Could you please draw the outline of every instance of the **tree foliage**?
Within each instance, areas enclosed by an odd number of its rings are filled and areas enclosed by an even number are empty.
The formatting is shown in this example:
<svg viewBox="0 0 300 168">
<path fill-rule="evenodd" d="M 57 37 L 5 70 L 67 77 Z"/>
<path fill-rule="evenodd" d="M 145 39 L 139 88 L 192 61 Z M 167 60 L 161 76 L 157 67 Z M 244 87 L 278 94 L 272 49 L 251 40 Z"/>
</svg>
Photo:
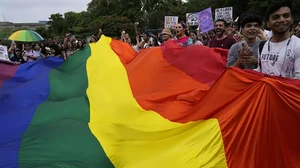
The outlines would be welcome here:
<svg viewBox="0 0 300 168">
<path fill-rule="evenodd" d="M 50 30 L 53 34 L 59 35 L 60 33 L 64 32 L 64 19 L 62 14 L 58 13 L 54 14 L 52 14 L 49 19 L 49 22 L 47 22 L 51 25 Z"/>
<path fill-rule="evenodd" d="M 134 28 L 133 23 L 136 22 L 140 22 L 139 27 L 143 29 L 155 29 L 162 28 L 164 24 L 164 16 L 179 16 L 179 21 L 185 21 L 185 13 L 197 12 L 210 7 L 214 10 L 216 8 L 232 6 L 234 10 L 234 19 L 247 11 L 255 12 L 263 16 L 266 9 L 273 0 L 189 0 L 185 1 L 179 0 L 133 0 L 129 1 L 125 0 L 91 0 L 86 11 L 80 13 L 70 12 L 63 14 L 52 14 L 49 19 L 49 23 L 51 27 L 48 32 L 42 32 L 45 30 L 38 30 L 43 33 L 52 35 L 53 36 L 62 35 L 67 32 L 70 32 L 76 35 L 87 35 L 96 34 L 99 29 L 99 25 L 102 25 L 104 34 L 111 36 L 116 36 L 120 35 L 120 31 L 125 30 L 133 35 Z M 293 0 L 293 2 L 295 9 L 299 9 L 300 5 L 300 0 Z"/>
</svg>

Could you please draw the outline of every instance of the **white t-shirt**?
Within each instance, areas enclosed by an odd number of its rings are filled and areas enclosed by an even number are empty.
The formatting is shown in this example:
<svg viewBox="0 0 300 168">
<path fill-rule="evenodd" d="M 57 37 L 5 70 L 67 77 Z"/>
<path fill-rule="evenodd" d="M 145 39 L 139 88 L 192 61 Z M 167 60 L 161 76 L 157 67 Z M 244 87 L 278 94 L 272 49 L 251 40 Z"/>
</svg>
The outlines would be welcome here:
<svg viewBox="0 0 300 168">
<path fill-rule="evenodd" d="M 259 66 L 257 70 L 265 74 L 271 75 L 274 76 L 280 76 L 288 78 L 295 78 L 300 79 L 300 39 L 295 36 L 292 36 L 291 39 L 288 39 L 284 41 L 276 43 L 268 41 L 265 44 L 262 51 L 260 57 L 259 55 L 259 59 L 261 63 L 261 67 Z"/>
<path fill-rule="evenodd" d="M 138 45 L 135 45 L 131 47 L 137 52 L 139 52 L 140 49 L 139 49 Z"/>
<path fill-rule="evenodd" d="M 202 45 L 204 44 L 200 41 L 198 40 L 193 44 L 198 45 Z"/>
<path fill-rule="evenodd" d="M 37 57 L 38 59 L 40 56 L 40 51 L 33 50 L 33 56 Z"/>
<path fill-rule="evenodd" d="M 34 56 L 34 54 L 33 50 L 26 51 L 25 49 L 24 54 L 25 58 L 26 56 L 25 61 L 27 59 L 28 62 L 34 61 L 35 60 L 27 56 Z"/>
</svg>

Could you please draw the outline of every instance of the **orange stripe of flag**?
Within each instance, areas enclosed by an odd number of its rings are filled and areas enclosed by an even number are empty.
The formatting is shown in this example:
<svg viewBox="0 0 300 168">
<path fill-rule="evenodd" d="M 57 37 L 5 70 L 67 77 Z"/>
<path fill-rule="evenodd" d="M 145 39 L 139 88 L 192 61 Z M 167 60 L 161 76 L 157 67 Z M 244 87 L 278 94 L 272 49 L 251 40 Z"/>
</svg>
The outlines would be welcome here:
<svg viewBox="0 0 300 168">
<path fill-rule="evenodd" d="M 300 88 L 293 85 L 281 82 L 278 80 L 252 74 L 243 71 L 235 68 L 228 69 L 218 81 L 213 86 L 210 90 L 207 84 L 200 83 L 183 71 L 173 66 L 165 59 L 160 48 L 144 50 L 135 58 L 131 48 L 117 41 L 112 41 L 111 46 L 120 58 L 126 69 L 133 94 L 138 103 L 145 109 L 155 111 L 165 118 L 177 122 L 184 123 L 206 119 L 217 118 L 220 124 L 222 132 L 228 167 L 237 168 L 245 167 L 256 168 L 263 168 L 270 167 L 274 168 L 289 167 L 300 167 L 300 135 L 297 133 L 300 128 Z M 206 57 L 210 57 L 210 55 L 205 55 L 206 48 L 198 47 L 197 51 Z M 199 67 L 204 69 L 209 67 Z M 190 50 L 189 47 L 184 50 Z"/>
</svg>

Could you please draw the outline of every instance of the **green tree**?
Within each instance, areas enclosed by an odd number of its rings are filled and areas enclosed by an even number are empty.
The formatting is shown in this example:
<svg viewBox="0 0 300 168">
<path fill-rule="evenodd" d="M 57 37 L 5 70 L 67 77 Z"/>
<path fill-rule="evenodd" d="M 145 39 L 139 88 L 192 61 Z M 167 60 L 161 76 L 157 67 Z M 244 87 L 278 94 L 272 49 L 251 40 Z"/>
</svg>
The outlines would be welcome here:
<svg viewBox="0 0 300 168">
<path fill-rule="evenodd" d="M 182 0 L 133 0 L 129 1 L 125 0 L 92 0 L 88 5 L 87 11 L 79 13 L 72 12 L 68 12 L 64 14 L 52 14 L 49 19 L 49 23 L 51 26 L 48 32 L 42 29 L 38 31 L 42 34 L 50 34 L 54 36 L 62 36 L 65 32 L 70 32 L 76 35 L 81 35 L 86 36 L 99 33 L 98 32 L 100 25 L 102 25 L 104 34 L 111 36 L 120 36 L 120 31 L 124 30 L 132 35 L 133 35 L 134 28 L 133 23 L 137 21 L 140 23 L 139 27 L 145 29 L 153 29 L 162 28 L 164 25 L 164 16 L 179 16 L 179 21 L 185 21 L 185 17 L 186 13 L 197 12 L 205 9 L 211 6 L 214 16 L 214 9 L 219 8 L 233 6 L 233 19 L 249 11 L 255 12 L 263 16 L 268 6 L 274 2 L 278 2 L 280 0 L 188 0 L 183 2 Z M 295 9 L 299 11 L 300 7 L 300 0 L 291 0 Z"/>
<path fill-rule="evenodd" d="M 43 38 L 46 38 L 51 36 L 51 34 L 50 30 L 45 28 L 46 27 L 40 27 L 35 30 L 35 31 L 40 34 Z"/>
<path fill-rule="evenodd" d="M 120 36 L 121 32 L 124 31 L 125 31 L 131 35 L 135 34 L 134 33 L 134 26 L 132 22 L 126 17 L 114 15 L 110 15 L 112 16 L 102 16 L 100 20 L 103 25 L 103 33 L 108 36 L 114 37 L 115 36 Z"/>
<path fill-rule="evenodd" d="M 65 30 L 64 32 L 64 19 L 62 14 L 58 13 L 54 14 L 53 14 L 50 16 L 48 24 L 50 25 L 50 28 L 49 28 L 53 36 L 54 35 L 60 35 L 64 34 Z"/>
<path fill-rule="evenodd" d="M 82 18 L 81 19 L 81 14 L 79 13 L 72 12 L 68 12 L 64 14 L 64 30 L 72 33 L 75 33 L 73 29 L 75 27 L 79 24 Z"/>
<path fill-rule="evenodd" d="M 5 28 L 1 30 L 0 33 L 0 39 L 5 39 L 9 38 L 10 35 L 13 34 L 14 31 L 10 28 Z"/>
<path fill-rule="evenodd" d="M 186 5 L 180 0 L 160 0 L 148 11 L 150 12 L 146 12 L 145 15 L 144 20 L 146 24 L 145 28 L 155 29 L 160 28 L 162 28 L 164 25 L 164 17 L 167 16 L 179 16 L 179 21 L 184 21 L 187 9 Z"/>
</svg>

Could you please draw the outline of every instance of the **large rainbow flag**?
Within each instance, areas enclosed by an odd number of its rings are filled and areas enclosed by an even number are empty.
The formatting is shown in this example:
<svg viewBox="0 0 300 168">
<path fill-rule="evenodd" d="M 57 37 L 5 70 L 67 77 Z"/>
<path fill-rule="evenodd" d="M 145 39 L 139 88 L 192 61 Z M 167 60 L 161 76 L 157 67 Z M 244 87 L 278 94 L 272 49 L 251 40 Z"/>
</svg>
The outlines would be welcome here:
<svg viewBox="0 0 300 168">
<path fill-rule="evenodd" d="M 300 81 L 265 76 L 229 67 L 225 72 L 226 51 L 198 46 L 183 48 L 171 42 L 163 48 L 146 49 L 137 55 L 129 45 L 103 36 L 98 43 L 92 44 L 77 52 L 66 61 L 58 58 L 50 58 L 17 66 L 0 63 L 0 168 L 108 168 L 112 167 L 121 168 L 267 168 L 300 168 Z"/>
</svg>

